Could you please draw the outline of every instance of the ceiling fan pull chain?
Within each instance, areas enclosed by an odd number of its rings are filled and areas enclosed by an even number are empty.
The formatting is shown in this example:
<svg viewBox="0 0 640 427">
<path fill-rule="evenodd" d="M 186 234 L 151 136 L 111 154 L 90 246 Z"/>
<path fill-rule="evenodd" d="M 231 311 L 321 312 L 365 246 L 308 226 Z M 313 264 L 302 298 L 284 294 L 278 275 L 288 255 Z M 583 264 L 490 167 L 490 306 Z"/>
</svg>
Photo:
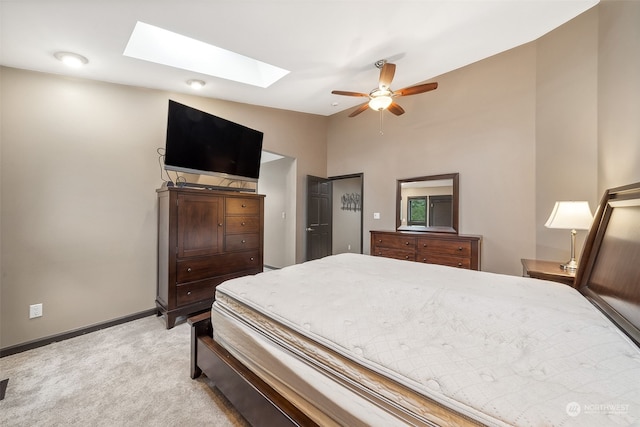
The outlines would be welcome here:
<svg viewBox="0 0 640 427">
<path fill-rule="evenodd" d="M 380 135 L 383 135 L 383 111 L 381 108 L 380 113 L 380 129 L 379 131 Z"/>
</svg>

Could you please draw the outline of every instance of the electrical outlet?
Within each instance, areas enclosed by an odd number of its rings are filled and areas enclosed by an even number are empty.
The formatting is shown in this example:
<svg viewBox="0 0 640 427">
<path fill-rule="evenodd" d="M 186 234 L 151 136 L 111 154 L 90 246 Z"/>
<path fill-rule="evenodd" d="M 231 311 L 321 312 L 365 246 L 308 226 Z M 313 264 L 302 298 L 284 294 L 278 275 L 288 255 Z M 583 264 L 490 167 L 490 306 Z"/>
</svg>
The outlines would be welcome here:
<svg viewBox="0 0 640 427">
<path fill-rule="evenodd" d="M 380 213 L 376 213 L 378 212 L 374 213 L 373 214 L 373 219 L 380 219 L 381 217 L 380 218 Z"/>
<path fill-rule="evenodd" d="M 43 315 L 43 304 L 41 303 L 39 304 L 30 305 L 29 317 L 30 319 L 40 317 Z"/>
</svg>

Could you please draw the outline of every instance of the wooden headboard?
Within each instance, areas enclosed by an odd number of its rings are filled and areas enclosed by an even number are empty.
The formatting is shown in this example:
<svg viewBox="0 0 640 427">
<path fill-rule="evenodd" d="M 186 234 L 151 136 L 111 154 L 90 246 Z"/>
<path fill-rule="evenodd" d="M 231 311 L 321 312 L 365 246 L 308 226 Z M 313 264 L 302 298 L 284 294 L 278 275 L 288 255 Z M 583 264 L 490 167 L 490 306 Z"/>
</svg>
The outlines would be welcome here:
<svg viewBox="0 0 640 427">
<path fill-rule="evenodd" d="M 630 337 L 640 347 L 640 182 L 634 184 L 607 190 L 602 198 L 595 215 L 594 221 L 584 246 L 576 277 L 576 284 L 581 293 L 600 309 Z"/>
</svg>

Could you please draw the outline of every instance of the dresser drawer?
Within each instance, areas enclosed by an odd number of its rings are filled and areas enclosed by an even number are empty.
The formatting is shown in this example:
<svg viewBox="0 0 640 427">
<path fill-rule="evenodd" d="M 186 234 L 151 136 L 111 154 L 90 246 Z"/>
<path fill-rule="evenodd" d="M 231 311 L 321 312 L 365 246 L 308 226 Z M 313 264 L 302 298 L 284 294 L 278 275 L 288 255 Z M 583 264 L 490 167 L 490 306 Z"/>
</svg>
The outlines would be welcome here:
<svg viewBox="0 0 640 427">
<path fill-rule="evenodd" d="M 254 249 L 258 249 L 260 246 L 260 233 L 255 233 L 253 234 L 239 234 L 229 235 L 225 237 L 225 250 L 230 252 L 231 251 L 238 251 Z"/>
<path fill-rule="evenodd" d="M 415 261 L 415 251 L 411 250 L 394 249 L 383 247 L 376 247 L 373 254 L 376 256 L 380 256 L 388 258 L 392 258 L 402 260 Z"/>
<path fill-rule="evenodd" d="M 177 262 L 176 271 L 176 277 L 177 283 L 185 283 L 228 274 L 233 272 L 261 268 L 262 259 L 258 250 L 234 253 L 182 260 Z"/>
<path fill-rule="evenodd" d="M 262 269 L 258 269 L 254 270 L 248 270 L 241 273 L 229 274 L 217 277 L 179 285 L 176 288 L 177 305 L 184 305 L 200 301 L 206 299 L 214 299 L 216 286 L 230 279 L 247 275 L 260 273 Z"/>
<path fill-rule="evenodd" d="M 255 198 L 242 198 L 230 197 L 226 199 L 225 208 L 225 215 L 258 215 L 260 211 L 260 200 Z"/>
<path fill-rule="evenodd" d="M 438 239 L 431 239 L 419 238 L 417 246 L 418 254 L 419 254 L 418 258 L 427 254 L 432 254 L 437 252 L 439 254 L 445 254 L 463 257 L 469 257 L 471 254 L 471 242 L 467 241 L 462 241 Z"/>
<path fill-rule="evenodd" d="M 415 237 L 408 236 L 386 235 L 380 234 L 376 234 L 374 240 L 374 244 L 376 248 L 380 248 L 401 249 L 405 249 L 415 251 L 416 239 Z"/>
<path fill-rule="evenodd" d="M 417 261 L 425 263 L 436 264 L 453 267 L 465 268 L 466 269 L 471 269 L 471 259 L 463 257 L 454 257 L 446 256 L 438 254 L 430 254 L 426 255 L 417 257 Z"/>
<path fill-rule="evenodd" d="M 215 279 L 210 279 L 193 282 L 186 284 L 178 285 L 176 288 L 177 305 L 184 305 L 199 301 L 206 299 L 214 299 L 215 287 L 223 281 L 225 280 L 222 278 L 213 278 Z"/>
<path fill-rule="evenodd" d="M 260 229 L 261 221 L 260 217 L 254 216 L 240 216 L 236 217 L 226 217 L 226 227 L 225 229 L 227 234 L 237 234 L 254 233 L 258 233 Z"/>
</svg>

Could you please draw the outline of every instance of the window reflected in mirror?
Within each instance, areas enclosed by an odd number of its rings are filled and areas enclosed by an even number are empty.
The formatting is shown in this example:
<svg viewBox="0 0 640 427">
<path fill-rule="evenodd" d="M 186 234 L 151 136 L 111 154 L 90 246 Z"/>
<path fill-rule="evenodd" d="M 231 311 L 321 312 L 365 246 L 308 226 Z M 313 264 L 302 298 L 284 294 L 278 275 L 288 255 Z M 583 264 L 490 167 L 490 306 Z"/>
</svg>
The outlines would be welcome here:
<svg viewBox="0 0 640 427">
<path fill-rule="evenodd" d="M 425 228 L 428 224 L 427 219 L 427 202 L 428 196 L 421 196 L 417 197 L 407 197 L 407 225 L 425 226 Z"/>
</svg>

